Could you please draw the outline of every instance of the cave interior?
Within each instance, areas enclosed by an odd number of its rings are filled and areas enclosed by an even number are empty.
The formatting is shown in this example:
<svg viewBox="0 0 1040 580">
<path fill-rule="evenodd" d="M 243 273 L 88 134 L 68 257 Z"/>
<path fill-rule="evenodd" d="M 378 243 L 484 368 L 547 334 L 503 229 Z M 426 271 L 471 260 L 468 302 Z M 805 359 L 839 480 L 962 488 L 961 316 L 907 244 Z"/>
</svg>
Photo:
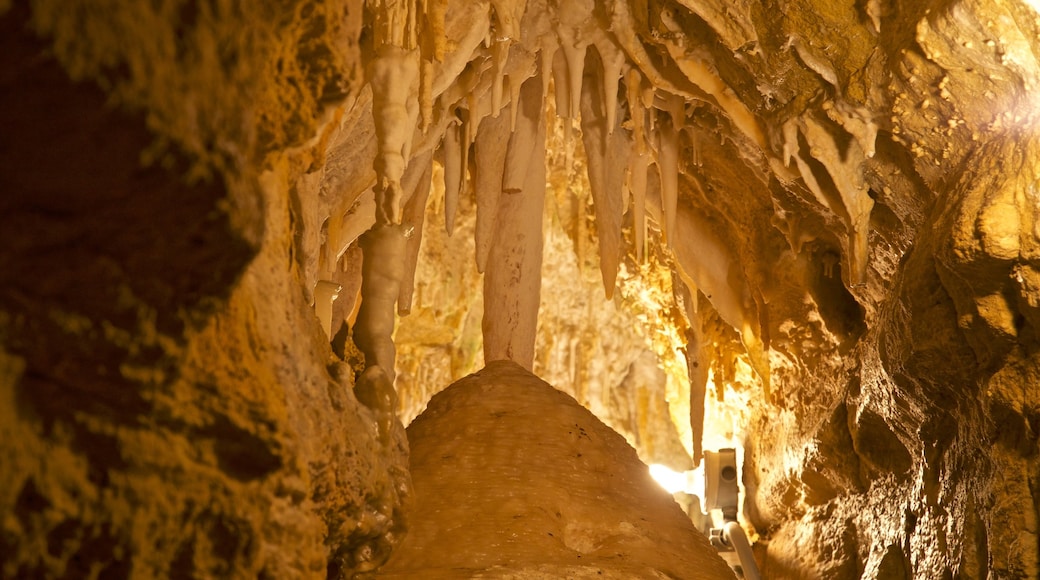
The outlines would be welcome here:
<svg viewBox="0 0 1040 580">
<path fill-rule="evenodd" d="M 1033 0 L 204 0 L 0 0 L 0 578 L 722 578 L 813 579 L 1036 579 L 1040 571 L 1040 4 Z M 704 472 L 720 450 L 733 450 L 740 497 L 727 513 L 702 508 Z M 707 537 L 728 518 L 749 540 L 755 571 Z M 680 482 L 668 492 L 654 482 L 649 467 Z"/>
</svg>

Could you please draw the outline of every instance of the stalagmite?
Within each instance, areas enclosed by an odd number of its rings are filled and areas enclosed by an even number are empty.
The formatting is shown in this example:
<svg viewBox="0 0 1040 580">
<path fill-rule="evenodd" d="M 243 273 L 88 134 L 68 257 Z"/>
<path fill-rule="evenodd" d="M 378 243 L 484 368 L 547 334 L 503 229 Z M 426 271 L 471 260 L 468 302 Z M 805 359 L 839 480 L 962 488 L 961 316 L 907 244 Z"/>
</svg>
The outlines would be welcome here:
<svg viewBox="0 0 1040 580">
<path fill-rule="evenodd" d="M 404 187 L 412 192 L 405 206 L 403 224 L 407 238 L 404 256 L 405 263 L 397 305 L 397 313 L 403 316 L 409 314 L 411 310 L 415 273 L 422 236 L 426 206 L 431 187 L 432 171 L 432 150 L 425 154 L 414 157 L 407 170 L 403 182 Z"/>
<path fill-rule="evenodd" d="M 449 236 L 453 234 L 460 193 L 462 186 L 465 167 L 463 163 L 464 154 L 460 137 L 461 127 L 457 122 L 451 122 L 446 131 L 442 147 L 444 158 L 444 194 L 445 198 L 444 207 L 445 228 Z"/>
<path fill-rule="evenodd" d="M 622 204 L 622 189 L 631 145 L 625 132 L 612 132 L 608 126 L 603 104 L 603 88 L 600 77 L 592 76 L 582 89 L 580 114 L 583 140 L 588 166 L 588 174 L 596 218 L 595 223 L 598 242 L 601 274 L 607 299 L 612 298 L 621 256 L 621 225 L 624 208 Z M 594 53 L 590 52 L 588 57 L 590 61 L 596 60 Z"/>
<path fill-rule="evenodd" d="M 546 182 L 545 149 L 545 124 L 541 106 L 541 77 L 537 75 L 524 83 L 521 93 L 521 116 L 516 133 L 522 140 L 533 143 L 532 162 L 522 191 L 502 195 L 497 207 L 493 243 L 490 248 L 484 280 L 484 315 L 482 323 L 485 361 L 512 360 L 528 369 L 533 367 L 535 342 L 540 294 L 543 235 L 542 220 Z M 501 121 L 490 121 L 484 125 L 495 128 L 478 137 L 478 144 L 493 145 L 496 150 L 504 150 L 505 141 L 501 136 L 507 128 Z M 500 177 L 498 183 L 489 178 L 487 186 L 501 187 Z M 502 165 L 492 160 L 492 167 Z M 478 178 L 478 185 L 486 183 Z"/>
</svg>

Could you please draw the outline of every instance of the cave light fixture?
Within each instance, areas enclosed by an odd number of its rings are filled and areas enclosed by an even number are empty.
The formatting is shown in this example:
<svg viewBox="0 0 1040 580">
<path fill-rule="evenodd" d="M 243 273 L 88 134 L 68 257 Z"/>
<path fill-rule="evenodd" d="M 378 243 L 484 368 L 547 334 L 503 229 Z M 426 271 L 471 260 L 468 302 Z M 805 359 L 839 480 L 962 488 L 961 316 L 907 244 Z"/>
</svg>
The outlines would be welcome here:
<svg viewBox="0 0 1040 580">
<path fill-rule="evenodd" d="M 709 512 L 712 522 L 711 527 L 705 531 L 713 545 L 734 569 L 738 576 L 747 580 L 757 580 L 761 578 L 747 535 L 738 520 L 741 496 L 739 478 L 738 450 L 734 448 L 724 448 L 717 451 L 705 451 L 703 461 L 695 469 L 682 472 L 677 472 L 662 464 L 653 464 L 648 467 L 651 475 L 669 494 L 684 493 L 694 496 L 697 500 L 690 509 L 696 509 L 698 513 Z"/>
</svg>

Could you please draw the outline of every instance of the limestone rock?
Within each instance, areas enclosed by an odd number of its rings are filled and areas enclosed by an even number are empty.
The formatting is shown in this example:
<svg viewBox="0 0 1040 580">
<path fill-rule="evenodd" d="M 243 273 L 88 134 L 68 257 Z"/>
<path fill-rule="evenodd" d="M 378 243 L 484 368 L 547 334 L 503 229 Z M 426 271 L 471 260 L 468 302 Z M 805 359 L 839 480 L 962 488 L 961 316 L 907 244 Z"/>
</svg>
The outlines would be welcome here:
<svg viewBox="0 0 1040 580">
<path fill-rule="evenodd" d="M 732 576 L 724 562 L 669 495 L 657 487 L 631 447 L 617 434 L 569 397 L 512 362 L 495 362 L 435 395 L 424 412 L 408 428 L 416 507 L 410 518 L 410 533 L 377 578 L 689 578 L 724 578 Z"/>
</svg>

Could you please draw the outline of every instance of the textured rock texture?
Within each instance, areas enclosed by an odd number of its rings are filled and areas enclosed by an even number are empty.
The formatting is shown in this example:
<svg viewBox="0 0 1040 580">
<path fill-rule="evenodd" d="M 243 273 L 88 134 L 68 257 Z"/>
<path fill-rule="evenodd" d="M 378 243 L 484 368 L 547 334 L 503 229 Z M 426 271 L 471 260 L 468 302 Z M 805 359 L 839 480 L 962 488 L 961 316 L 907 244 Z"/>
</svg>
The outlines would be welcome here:
<svg viewBox="0 0 1040 580">
<path fill-rule="evenodd" d="M 403 426 L 381 435 L 376 413 L 359 404 L 352 394 L 353 372 L 335 361 L 297 280 L 287 182 L 293 171 L 285 159 L 264 175 L 249 160 L 277 142 L 277 138 L 208 133 L 255 126 L 263 115 L 222 102 L 247 86 L 221 91 L 227 72 L 192 52 L 212 50 L 244 51 L 236 67 L 267 65 L 274 45 L 245 57 L 253 39 L 225 14 L 209 14 L 210 5 L 139 7 L 147 14 L 100 10 L 87 3 L 50 7 L 38 2 L 31 12 L 21 3 L 1 16 L 0 178 L 0 399 L 0 575 L 7 578 L 339 577 L 380 563 L 402 524 L 401 507 L 409 492 Z M 279 117 L 264 124 L 268 130 L 296 135 L 314 125 Z M 183 26 L 177 56 L 150 52 L 165 49 L 174 25 Z M 70 81 L 73 76 L 103 72 L 108 95 L 92 83 Z M 252 104 L 286 115 L 282 106 L 253 94 Z M 42 43 L 30 32 L 34 27 L 55 37 Z M 278 84 L 257 74 L 239 80 Z M 152 130 L 169 139 L 158 150 Z M 72 45 L 89 43 L 96 54 Z M 112 98 L 130 103 L 113 109 Z M 142 160 L 157 150 L 162 159 Z M 240 157 L 222 157 L 235 147 Z"/>
<path fill-rule="evenodd" d="M 571 398 L 510 361 L 498 361 L 435 395 L 424 412 L 408 428 L 416 506 L 410 517 L 410 532 L 377 578 L 659 578 L 710 579 L 732 577 L 727 565 L 669 495 L 653 482 L 646 467 L 624 439 Z"/>
<path fill-rule="evenodd" d="M 367 362 L 353 343 L 363 268 L 358 239 L 377 220 L 398 222 L 406 237 L 402 267 L 395 341 L 399 417 L 416 417 L 433 394 L 494 358 L 516 356 L 625 436 L 643 459 L 688 469 L 706 447 L 735 446 L 743 450 L 744 522 L 757 532 L 756 550 L 767 578 L 1036 578 L 1040 573 L 1040 140 L 1037 136 L 1040 14 L 1031 0 L 546 1 L 304 1 L 249 3 L 232 0 L 0 0 L 0 571 L 5 576 L 347 576 L 377 566 L 399 540 L 408 506 L 405 442 L 389 393 L 353 395 L 354 376 Z M 484 289 L 507 300 L 485 311 Z"/>
</svg>

